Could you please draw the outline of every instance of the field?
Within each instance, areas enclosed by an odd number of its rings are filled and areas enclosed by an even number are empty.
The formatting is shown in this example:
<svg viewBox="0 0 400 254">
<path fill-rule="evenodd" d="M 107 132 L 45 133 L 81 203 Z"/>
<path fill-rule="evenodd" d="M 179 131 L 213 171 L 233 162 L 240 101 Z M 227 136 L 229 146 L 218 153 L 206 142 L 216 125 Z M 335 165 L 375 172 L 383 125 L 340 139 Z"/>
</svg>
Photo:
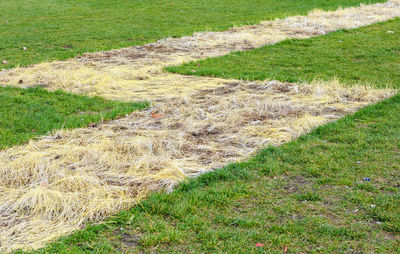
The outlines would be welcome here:
<svg viewBox="0 0 400 254">
<path fill-rule="evenodd" d="M 0 80 L 0 117 L 0 251 L 51 253 L 212 252 L 275 253 L 322 252 L 342 253 L 353 252 L 395 253 L 400 250 L 399 183 L 400 156 L 398 76 L 400 44 L 399 30 L 400 4 L 398 0 L 368 2 L 359 6 L 360 1 L 260 1 L 223 3 L 219 1 L 69 1 L 32 1 L 0 3 L 0 9 L 6 10 L 4 41 L 0 54 L 4 60 Z"/>
<path fill-rule="evenodd" d="M 340 6 L 345 7 L 357 5 L 361 2 L 370 3 L 385 2 L 381 0 L 370 0 L 366 1 L 354 0 L 307 0 L 299 1 L 283 0 L 279 1 L 265 0 L 238 1 L 232 0 L 219 1 L 213 0 L 190 1 L 186 0 L 153 0 L 145 1 L 137 0 L 133 1 L 115 0 L 111 2 L 106 0 L 67 1 L 57 0 L 16 0 L 0 2 L 2 28 L 0 32 L 0 60 L 8 60 L 7 68 L 46 61 L 67 59 L 88 52 L 94 52 L 143 44 L 169 37 L 178 37 L 191 34 L 196 31 L 217 30 L 223 30 L 236 25 L 257 23 L 261 21 L 299 14 L 305 14 L 310 10 L 317 8 L 328 10 L 333 10 Z M 24 46 L 28 50 L 21 52 Z"/>
</svg>

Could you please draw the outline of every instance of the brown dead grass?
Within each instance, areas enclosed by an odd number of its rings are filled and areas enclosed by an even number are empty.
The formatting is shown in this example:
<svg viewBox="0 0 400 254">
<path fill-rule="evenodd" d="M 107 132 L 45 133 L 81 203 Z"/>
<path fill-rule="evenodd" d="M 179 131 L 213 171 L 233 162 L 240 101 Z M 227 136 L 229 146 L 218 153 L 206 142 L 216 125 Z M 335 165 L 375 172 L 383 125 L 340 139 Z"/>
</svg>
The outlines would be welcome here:
<svg viewBox="0 0 400 254">
<path fill-rule="evenodd" d="M 59 131 L 51 136 L 0 152 L 0 251 L 7 251 L 18 248 L 37 248 L 49 241 L 78 229 L 88 220 L 99 220 L 122 209 L 128 208 L 152 191 L 161 189 L 172 190 L 173 186 L 187 177 L 196 175 L 248 157 L 266 145 L 278 145 L 293 139 L 317 126 L 355 111 L 361 107 L 388 97 L 394 92 L 387 90 L 376 90 L 365 87 L 344 88 L 337 83 L 291 84 L 276 82 L 241 82 L 237 81 L 218 88 L 198 91 L 191 96 L 159 101 L 149 110 L 133 113 L 128 117 L 99 125 L 93 128 Z"/>
<path fill-rule="evenodd" d="M 215 32 L 197 33 L 192 36 L 161 40 L 155 43 L 141 46 L 90 54 L 70 60 L 39 64 L 24 68 L 17 68 L 0 73 L 0 84 L 24 87 L 35 85 L 42 85 L 51 90 L 60 89 L 75 93 L 82 93 L 92 96 L 96 95 L 111 99 L 115 99 L 127 101 L 136 100 L 153 100 L 183 95 L 199 89 L 210 89 L 224 85 L 225 81 L 214 79 L 202 79 L 195 77 L 185 77 L 164 73 L 163 67 L 202 58 L 224 55 L 230 52 L 244 50 L 278 42 L 290 38 L 306 38 L 323 34 L 342 28 L 355 28 L 394 18 L 400 16 L 400 0 L 390 0 L 388 2 L 349 8 L 326 12 L 318 10 L 312 11 L 306 16 L 297 16 L 275 21 L 263 22 L 257 25 L 233 28 L 223 32 Z"/>
</svg>

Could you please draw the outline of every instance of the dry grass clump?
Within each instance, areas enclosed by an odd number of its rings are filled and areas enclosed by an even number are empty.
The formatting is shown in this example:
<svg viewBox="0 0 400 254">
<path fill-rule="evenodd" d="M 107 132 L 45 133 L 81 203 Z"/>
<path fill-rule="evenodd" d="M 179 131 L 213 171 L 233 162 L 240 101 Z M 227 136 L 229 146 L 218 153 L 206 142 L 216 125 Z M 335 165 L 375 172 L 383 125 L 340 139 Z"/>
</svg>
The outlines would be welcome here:
<svg viewBox="0 0 400 254">
<path fill-rule="evenodd" d="M 257 25 L 233 28 L 222 32 L 213 32 L 197 33 L 191 36 L 179 38 L 170 38 L 147 45 L 84 55 L 84 56 L 70 60 L 39 64 L 24 68 L 17 68 L 0 73 L 0 84 L 24 87 L 35 85 L 42 85 L 51 90 L 62 89 L 69 92 L 82 93 L 92 96 L 97 95 L 112 99 L 127 100 L 150 100 L 181 95 L 194 90 L 214 88 L 223 85 L 224 81 L 217 81 L 218 84 L 207 84 L 216 81 L 191 77 L 181 77 L 163 72 L 162 68 L 168 65 L 175 65 L 192 60 L 209 57 L 224 55 L 230 52 L 244 50 L 278 42 L 290 38 L 306 38 L 324 34 L 341 28 L 355 28 L 394 18 L 400 16 L 400 0 L 389 0 L 388 2 L 330 11 L 314 10 L 306 16 L 297 16 L 279 20 L 264 22 Z"/>
<path fill-rule="evenodd" d="M 122 209 L 128 208 L 136 203 L 150 191 L 161 189 L 171 190 L 174 185 L 187 177 L 196 175 L 248 157 L 261 148 L 271 144 L 281 144 L 309 131 L 316 126 L 344 115 L 366 105 L 388 97 L 394 92 L 356 86 L 350 89 L 342 87 L 338 83 L 288 84 L 275 81 L 267 82 L 242 82 L 236 81 L 217 88 L 197 91 L 190 96 L 159 101 L 149 110 L 133 113 L 128 117 L 99 125 L 95 127 L 58 132 L 38 140 L 0 152 L 0 251 L 7 251 L 18 248 L 37 248 L 49 241 L 78 229 L 90 220 L 99 220 Z"/>
</svg>

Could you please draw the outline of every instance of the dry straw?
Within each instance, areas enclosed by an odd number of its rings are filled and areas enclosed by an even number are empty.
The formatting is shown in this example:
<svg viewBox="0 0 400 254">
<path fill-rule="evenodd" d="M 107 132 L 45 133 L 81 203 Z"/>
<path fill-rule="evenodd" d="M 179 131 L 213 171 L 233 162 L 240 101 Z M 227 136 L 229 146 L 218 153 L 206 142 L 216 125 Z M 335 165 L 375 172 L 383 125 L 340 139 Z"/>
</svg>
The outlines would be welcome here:
<svg viewBox="0 0 400 254">
<path fill-rule="evenodd" d="M 335 119 L 366 105 L 386 98 L 394 92 L 387 90 L 376 90 L 365 87 L 344 88 L 336 82 L 307 84 L 288 84 L 277 82 L 261 82 L 249 83 L 237 81 L 218 88 L 198 91 L 191 96 L 159 101 L 149 110 L 133 113 L 128 117 L 99 125 L 91 128 L 62 131 L 35 141 L 0 152 L 0 241 L 1 251 L 30 247 L 36 248 L 51 240 L 80 228 L 88 220 L 99 220 L 122 209 L 128 208 L 137 202 L 150 191 L 161 189 L 171 190 L 175 184 L 189 176 L 193 176 L 251 156 L 262 147 L 281 144 L 309 131 L 314 127 Z"/>
<path fill-rule="evenodd" d="M 220 80 L 216 85 L 214 79 L 204 81 L 194 77 L 179 77 L 163 72 L 162 68 L 168 65 L 177 64 L 201 58 L 223 55 L 233 51 L 244 50 L 278 42 L 290 38 L 306 38 L 323 34 L 342 28 L 355 28 L 394 18 L 400 16 L 400 0 L 391 0 L 387 2 L 348 8 L 329 12 L 317 10 L 311 12 L 306 16 L 289 17 L 285 19 L 265 22 L 256 25 L 233 28 L 228 31 L 197 33 L 192 36 L 180 38 L 170 38 L 147 45 L 85 55 L 81 57 L 65 61 L 59 61 L 34 65 L 26 68 L 18 68 L 0 73 L 0 84 L 12 85 L 24 87 L 40 84 L 51 90 L 61 89 L 71 92 L 102 96 L 109 99 L 132 100 L 156 99 L 179 95 L 204 87 L 207 89 L 220 86 Z"/>
<path fill-rule="evenodd" d="M 190 37 L 163 40 L 149 45 L 93 54 L 62 62 L 44 63 L 25 68 L 19 68 L 3 72 L 0 76 L 0 83 L 25 87 L 40 84 L 51 90 L 60 89 L 72 92 L 123 100 L 152 100 L 153 107 L 146 111 L 133 113 L 127 117 L 91 128 L 61 131 L 35 141 L 0 152 L 0 251 L 8 251 L 18 248 L 39 248 L 49 241 L 80 228 L 89 220 L 98 220 L 136 203 L 150 191 L 161 189 L 171 190 L 176 183 L 184 179 L 224 165 L 230 162 L 247 158 L 266 145 L 278 145 L 293 139 L 319 125 L 355 111 L 361 107 L 388 97 L 394 93 L 390 90 L 380 90 L 359 86 L 345 88 L 336 82 L 316 82 L 312 84 L 287 84 L 274 81 L 258 82 L 245 82 L 208 78 L 190 77 L 168 74 L 162 71 L 162 67 L 194 59 L 225 54 L 231 51 L 252 48 L 289 38 L 306 38 L 342 28 L 352 28 L 386 20 L 400 15 L 400 2 L 394 0 L 385 3 L 338 10 L 334 12 L 315 11 L 304 17 L 295 17 L 248 26 L 215 33 L 199 33 Z"/>
</svg>

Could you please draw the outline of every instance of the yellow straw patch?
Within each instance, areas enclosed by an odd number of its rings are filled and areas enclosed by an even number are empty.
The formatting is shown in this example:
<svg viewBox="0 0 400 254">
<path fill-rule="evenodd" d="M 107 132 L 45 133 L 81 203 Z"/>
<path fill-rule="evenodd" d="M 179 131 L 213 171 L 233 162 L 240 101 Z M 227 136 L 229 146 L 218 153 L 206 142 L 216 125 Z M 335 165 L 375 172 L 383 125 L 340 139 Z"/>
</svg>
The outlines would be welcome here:
<svg viewBox="0 0 400 254">
<path fill-rule="evenodd" d="M 180 64 L 187 61 L 228 54 L 230 52 L 250 49 L 292 38 L 307 38 L 324 34 L 340 29 L 350 29 L 388 20 L 400 16 L 400 0 L 391 0 L 387 2 L 330 11 L 315 10 L 304 16 L 289 17 L 285 19 L 265 22 L 252 26 L 237 27 L 223 32 L 213 32 L 197 33 L 191 36 L 179 38 L 170 38 L 146 45 L 85 55 L 71 60 L 46 63 L 0 72 L 0 84 L 27 87 L 35 85 L 40 85 L 52 90 L 60 89 L 75 93 L 82 93 L 92 96 L 96 95 L 111 99 L 115 99 L 127 101 L 136 100 L 154 100 L 185 95 L 195 90 L 214 88 L 225 84 L 223 80 L 179 76 L 166 73 L 162 70 L 164 66 Z"/>
<path fill-rule="evenodd" d="M 244 82 L 236 81 L 221 87 L 193 92 L 192 96 L 158 101 L 148 111 L 134 112 L 130 116 L 91 128 L 62 131 L 35 141 L 0 152 L 0 245 L 2 251 L 31 247 L 36 248 L 51 240 L 80 228 L 88 220 L 99 220 L 120 210 L 131 207 L 150 191 L 162 189 L 171 190 L 179 181 L 248 157 L 267 145 L 278 145 L 291 140 L 321 124 L 338 118 L 361 107 L 388 97 L 394 93 L 390 90 L 376 90 L 364 87 L 344 88 L 337 83 L 291 84 L 276 82 Z"/>
</svg>

